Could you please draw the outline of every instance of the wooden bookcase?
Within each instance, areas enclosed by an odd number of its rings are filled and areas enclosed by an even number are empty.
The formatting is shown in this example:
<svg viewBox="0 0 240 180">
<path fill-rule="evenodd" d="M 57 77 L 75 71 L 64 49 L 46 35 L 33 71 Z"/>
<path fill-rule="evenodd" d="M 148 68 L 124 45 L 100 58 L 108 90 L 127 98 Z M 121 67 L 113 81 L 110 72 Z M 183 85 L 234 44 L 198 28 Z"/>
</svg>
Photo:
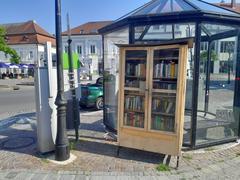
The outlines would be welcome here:
<svg viewBox="0 0 240 180">
<path fill-rule="evenodd" d="M 120 76 L 118 114 L 118 139 L 119 147 L 126 147 L 177 156 L 181 154 L 182 141 L 183 137 L 184 112 L 185 106 L 186 76 L 186 65 L 188 49 L 191 43 L 187 41 L 185 43 L 151 46 L 130 46 L 124 45 L 120 46 Z"/>
</svg>

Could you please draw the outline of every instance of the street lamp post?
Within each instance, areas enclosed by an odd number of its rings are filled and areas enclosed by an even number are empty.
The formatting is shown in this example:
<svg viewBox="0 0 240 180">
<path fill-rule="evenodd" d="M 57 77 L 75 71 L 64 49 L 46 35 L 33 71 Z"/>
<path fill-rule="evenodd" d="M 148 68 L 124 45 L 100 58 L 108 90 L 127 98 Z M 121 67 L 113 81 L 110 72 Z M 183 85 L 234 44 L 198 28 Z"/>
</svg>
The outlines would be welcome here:
<svg viewBox="0 0 240 180">
<path fill-rule="evenodd" d="M 69 144 L 66 132 L 66 116 L 67 102 L 65 99 L 64 95 L 63 76 L 63 69 L 62 48 L 62 42 L 61 35 L 62 31 L 61 20 L 61 0 L 55 0 L 55 11 L 56 31 L 56 45 L 57 65 L 57 90 L 58 90 L 56 99 L 55 103 L 57 107 L 57 134 L 55 146 L 55 159 L 58 161 L 64 161 L 68 159 L 69 159 L 70 155 Z"/>
</svg>

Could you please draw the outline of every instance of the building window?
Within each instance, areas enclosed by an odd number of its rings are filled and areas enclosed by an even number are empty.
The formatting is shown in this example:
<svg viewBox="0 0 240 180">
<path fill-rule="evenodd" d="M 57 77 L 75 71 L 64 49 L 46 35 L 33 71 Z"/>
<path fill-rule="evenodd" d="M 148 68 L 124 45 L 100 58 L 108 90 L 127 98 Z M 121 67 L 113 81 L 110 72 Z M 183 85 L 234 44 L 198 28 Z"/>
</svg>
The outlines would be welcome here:
<svg viewBox="0 0 240 180">
<path fill-rule="evenodd" d="M 90 48 L 90 53 L 92 54 L 96 54 L 96 46 L 95 45 L 91 45 Z"/>
<path fill-rule="evenodd" d="M 20 58 L 23 59 L 24 58 L 23 51 L 20 51 Z"/>
<path fill-rule="evenodd" d="M 160 26 L 159 28 L 159 25 L 154 25 L 153 28 L 153 30 L 159 30 Z"/>
<path fill-rule="evenodd" d="M 82 55 L 82 46 L 81 45 L 77 45 L 77 53 L 80 55 Z"/>
<path fill-rule="evenodd" d="M 30 51 L 29 54 L 29 60 L 32 59 L 33 59 L 33 51 Z"/>
<path fill-rule="evenodd" d="M 208 42 L 201 42 L 201 51 L 207 51 L 208 47 Z"/>
<path fill-rule="evenodd" d="M 231 41 L 222 41 L 220 47 L 220 52 L 223 53 L 230 52 L 230 53 L 234 52 L 235 42 Z"/>
</svg>

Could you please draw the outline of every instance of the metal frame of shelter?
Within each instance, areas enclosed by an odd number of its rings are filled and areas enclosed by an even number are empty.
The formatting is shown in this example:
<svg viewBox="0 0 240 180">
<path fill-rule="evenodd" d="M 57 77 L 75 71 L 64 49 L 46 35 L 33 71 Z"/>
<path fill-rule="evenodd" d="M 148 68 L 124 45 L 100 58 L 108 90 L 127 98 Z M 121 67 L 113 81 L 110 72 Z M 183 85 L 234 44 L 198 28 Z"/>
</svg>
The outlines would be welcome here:
<svg viewBox="0 0 240 180">
<path fill-rule="evenodd" d="M 238 117 L 238 135 L 234 137 L 224 139 L 213 142 L 209 142 L 197 145 L 196 140 L 198 104 L 199 78 L 200 56 L 200 50 L 201 42 L 207 42 L 210 48 L 211 46 L 212 42 L 218 40 L 232 37 L 236 37 L 237 45 L 236 50 L 236 73 L 234 95 L 234 105 L 232 105 L 240 108 L 240 14 L 231 10 L 224 8 L 199 0 L 153 0 L 148 3 L 122 17 L 111 24 L 101 29 L 100 32 L 103 36 L 103 43 L 105 35 L 119 30 L 123 28 L 128 28 L 129 44 L 160 43 L 167 40 L 162 38 L 148 40 L 144 38 L 150 27 L 154 25 L 184 23 L 193 23 L 195 26 L 195 33 L 193 37 L 195 42 L 193 59 L 194 63 L 192 93 L 191 125 L 191 132 L 190 143 L 183 144 L 192 148 L 196 148 L 205 147 L 237 140 L 240 136 L 240 117 Z M 204 111 L 207 112 L 209 100 L 208 94 L 210 77 L 210 49 L 208 47 L 208 55 L 206 75 L 205 104 Z M 214 34 L 210 32 L 204 23 L 227 26 L 232 27 L 232 29 Z M 136 40 L 136 27 L 138 27 L 143 25 L 144 29 L 141 34 Z M 172 40 L 175 40 L 174 29 L 174 24 L 172 27 Z"/>
</svg>

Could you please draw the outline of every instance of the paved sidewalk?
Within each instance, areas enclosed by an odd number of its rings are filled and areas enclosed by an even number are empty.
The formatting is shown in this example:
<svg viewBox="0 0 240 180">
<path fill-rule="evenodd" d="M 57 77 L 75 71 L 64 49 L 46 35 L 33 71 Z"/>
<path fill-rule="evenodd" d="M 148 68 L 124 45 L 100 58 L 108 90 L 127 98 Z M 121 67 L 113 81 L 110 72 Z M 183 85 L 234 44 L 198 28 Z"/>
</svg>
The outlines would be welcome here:
<svg viewBox="0 0 240 180">
<path fill-rule="evenodd" d="M 31 113 L 23 114 L 1 121 L 0 128 L 0 179 L 14 179 L 18 180 L 25 179 L 45 179 L 49 180 L 60 179 L 66 179 L 70 180 L 77 179 L 89 179 L 93 180 L 98 179 L 150 179 L 182 179 L 229 179 L 234 180 L 240 179 L 240 145 L 236 143 L 232 143 L 222 146 L 218 146 L 197 151 L 189 151 L 183 152 L 183 156 L 180 161 L 180 165 L 179 169 L 175 169 L 176 163 L 176 157 L 172 158 L 169 165 L 171 171 L 156 171 L 158 164 L 164 161 L 165 156 L 158 154 L 123 148 L 117 157 L 117 142 L 106 139 L 106 133 L 102 121 L 102 112 L 87 111 L 81 113 L 80 142 L 74 143 L 73 131 L 68 132 L 71 147 L 71 151 L 77 158 L 74 162 L 65 166 L 54 164 L 47 160 L 47 156 L 42 156 L 38 154 L 36 143 L 36 118 L 35 113 Z"/>
</svg>

